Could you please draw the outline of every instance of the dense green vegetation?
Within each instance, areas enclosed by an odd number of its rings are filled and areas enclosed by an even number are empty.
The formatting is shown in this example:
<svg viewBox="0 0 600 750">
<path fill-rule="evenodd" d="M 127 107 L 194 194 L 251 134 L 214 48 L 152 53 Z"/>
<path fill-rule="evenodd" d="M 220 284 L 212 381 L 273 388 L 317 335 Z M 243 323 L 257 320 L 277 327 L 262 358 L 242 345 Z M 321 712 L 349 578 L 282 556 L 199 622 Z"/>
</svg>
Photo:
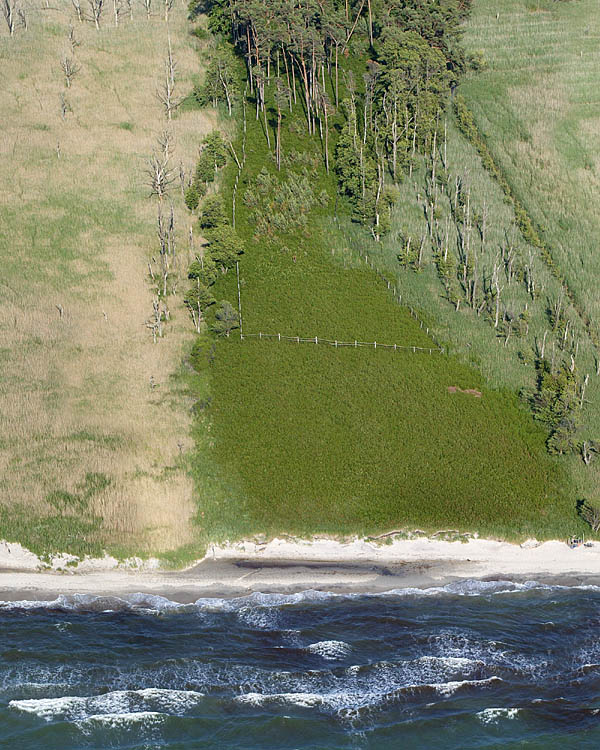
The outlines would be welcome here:
<svg viewBox="0 0 600 750">
<path fill-rule="evenodd" d="M 210 498 L 204 495 L 202 524 L 209 538 L 257 533 L 366 533 L 397 527 L 436 529 L 448 526 L 500 536 L 563 536 L 576 526 L 575 503 L 568 495 L 559 462 L 546 454 L 547 431 L 536 425 L 514 393 L 490 389 L 477 371 L 453 356 L 242 339 L 236 334 L 213 341 L 207 333 L 199 339 L 192 356 L 202 384 L 198 412 L 196 473 L 201 484 L 211 463 L 216 459 L 213 479 L 220 489 Z M 263 55 L 264 72 L 249 64 L 253 77 L 265 83 L 252 94 L 240 73 L 233 91 L 238 92 L 233 112 L 240 121 L 220 190 L 231 221 L 230 207 L 235 194 L 235 231 L 246 251 L 239 259 L 244 331 L 430 346 L 436 346 L 351 247 L 376 256 L 383 252 L 373 238 L 377 218 L 360 216 L 354 197 L 336 198 L 337 191 L 348 193 L 339 174 L 336 145 L 355 121 L 344 106 L 327 113 L 317 97 L 305 107 L 280 106 L 277 82 L 269 80 Z M 368 70 L 369 24 L 365 23 L 345 60 L 325 78 L 325 94 L 334 102 L 337 76 L 340 101 L 348 95 L 348 69 L 358 81 Z M 222 272 L 211 286 L 214 298 L 237 300 L 236 275 Z M 418 175 L 424 161 L 409 145 L 404 151 L 403 167 Z M 383 170 L 392 187 L 393 153 L 386 149 Z M 355 92 L 356 107 L 364 123 L 365 89 Z M 428 130 L 419 147 L 426 153 L 438 137 Z M 452 386 L 483 391 L 482 397 L 447 390 Z M 368 128 L 357 132 L 357 142 L 369 137 Z M 207 330 L 212 326 L 211 306 L 206 308 Z M 351 217 L 366 225 L 364 229 L 351 227 Z M 448 74 L 448 88 L 456 80 Z"/>
</svg>

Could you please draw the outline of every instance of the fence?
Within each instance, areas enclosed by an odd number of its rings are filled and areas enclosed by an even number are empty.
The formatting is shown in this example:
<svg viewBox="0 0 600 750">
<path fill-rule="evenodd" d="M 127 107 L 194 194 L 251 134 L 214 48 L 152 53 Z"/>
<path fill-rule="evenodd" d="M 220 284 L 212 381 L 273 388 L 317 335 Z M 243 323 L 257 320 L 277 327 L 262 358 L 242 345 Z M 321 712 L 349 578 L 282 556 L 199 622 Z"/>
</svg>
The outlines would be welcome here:
<svg viewBox="0 0 600 750">
<path fill-rule="evenodd" d="M 400 305 L 406 308 L 410 314 L 417 322 L 421 328 L 424 328 L 427 334 L 433 341 L 436 346 L 440 351 L 444 350 L 429 327 L 424 325 L 423 322 L 414 308 L 406 303 L 402 304 L 402 295 L 397 286 L 390 281 L 384 273 L 382 273 L 366 251 L 359 247 L 354 246 L 353 250 L 358 256 L 375 274 L 379 280 L 383 282 L 394 296 L 394 300 Z M 344 231 L 338 221 L 338 229 L 345 238 L 351 248 L 352 246 L 352 241 Z M 406 347 L 411 349 L 414 347 Z"/>
<path fill-rule="evenodd" d="M 316 337 L 305 338 L 298 336 L 287 336 L 279 333 L 275 334 L 271 334 L 259 332 L 250 334 L 242 333 L 240 335 L 241 340 L 248 338 L 268 339 L 280 341 L 287 341 L 300 344 L 301 343 L 323 344 L 338 347 L 370 347 L 376 349 L 387 349 L 397 351 L 428 352 L 429 354 L 438 353 L 444 353 L 443 347 L 434 347 L 430 348 L 406 345 L 392 344 L 384 344 L 377 342 L 363 342 L 356 340 L 348 342 L 348 341 L 331 340 L 323 338 Z"/>
</svg>

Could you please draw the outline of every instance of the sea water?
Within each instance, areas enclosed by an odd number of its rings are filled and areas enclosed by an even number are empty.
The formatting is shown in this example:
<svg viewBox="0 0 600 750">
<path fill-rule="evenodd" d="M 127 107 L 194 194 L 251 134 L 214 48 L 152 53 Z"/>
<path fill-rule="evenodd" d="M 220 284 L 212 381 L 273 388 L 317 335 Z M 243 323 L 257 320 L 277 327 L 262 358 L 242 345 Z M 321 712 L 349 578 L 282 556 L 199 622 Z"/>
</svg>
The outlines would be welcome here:
<svg viewBox="0 0 600 750">
<path fill-rule="evenodd" d="M 125 598 L 74 596 L 45 602 L 0 602 L 0 747 L 15 750 L 102 748 L 230 748 L 254 750 L 293 748 L 592 748 L 600 748 L 600 589 L 593 587 L 558 587 L 526 583 L 466 581 L 441 588 L 396 590 L 383 594 L 346 595 L 309 591 L 291 595 L 257 594 L 235 599 L 200 599 L 190 606 L 143 594 Z"/>
</svg>

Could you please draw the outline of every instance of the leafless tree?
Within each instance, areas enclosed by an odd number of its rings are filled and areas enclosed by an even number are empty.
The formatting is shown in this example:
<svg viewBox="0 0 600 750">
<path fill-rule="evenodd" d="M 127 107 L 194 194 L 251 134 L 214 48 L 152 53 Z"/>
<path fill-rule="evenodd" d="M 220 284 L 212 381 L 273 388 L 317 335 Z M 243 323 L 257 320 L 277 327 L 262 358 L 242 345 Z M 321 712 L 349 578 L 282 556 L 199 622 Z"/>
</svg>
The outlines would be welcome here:
<svg viewBox="0 0 600 750">
<path fill-rule="evenodd" d="M 68 37 L 72 52 L 74 55 L 76 47 L 80 46 L 80 42 L 76 39 L 73 26 L 70 23 L 69 29 L 69 33 Z"/>
<path fill-rule="evenodd" d="M 151 6 L 152 0 L 142 0 L 146 11 L 147 17 L 149 19 L 150 19 L 151 13 Z"/>
<path fill-rule="evenodd" d="M 157 97 L 161 104 L 169 121 L 172 119 L 172 115 L 177 109 L 181 103 L 181 99 L 178 99 L 175 94 L 176 82 L 176 75 L 177 63 L 172 53 L 171 41 L 169 35 L 168 44 L 168 52 L 165 64 L 165 77 L 163 82 L 157 90 Z"/>
<path fill-rule="evenodd" d="M 61 61 L 61 66 L 65 77 L 65 81 L 67 88 L 70 88 L 72 80 L 79 71 L 80 67 L 74 58 L 64 55 Z"/>
<path fill-rule="evenodd" d="M 22 7 L 18 7 L 17 10 L 17 14 L 19 21 L 20 24 L 26 32 L 28 29 L 28 24 L 27 17 L 25 11 Z"/>
<path fill-rule="evenodd" d="M 82 10 L 81 5 L 81 0 L 71 0 L 71 2 L 76 12 L 79 22 L 82 23 L 84 19 Z"/>
<path fill-rule="evenodd" d="M 172 134 L 168 129 L 164 129 L 158 137 L 157 140 L 162 152 L 163 160 L 165 163 L 169 161 L 171 156 L 171 152 L 174 141 Z"/>
<path fill-rule="evenodd" d="M 94 22 L 96 29 L 99 30 L 100 26 L 100 21 L 103 9 L 104 4 L 104 0 L 88 0 L 88 4 L 90 8 L 91 17 Z"/>
<path fill-rule="evenodd" d="M 168 280 L 171 268 L 171 263 L 175 258 L 175 231 L 174 210 L 171 204 L 169 216 L 166 220 L 162 214 L 161 206 L 159 205 L 158 212 L 157 231 L 160 247 L 160 267 L 162 279 L 162 289 L 159 291 L 163 298 L 167 296 Z"/>
<path fill-rule="evenodd" d="M 185 167 L 183 161 L 179 161 L 179 175 L 180 187 L 182 196 L 186 195 L 185 194 L 186 184 L 186 174 Z"/>
<path fill-rule="evenodd" d="M 153 312 L 151 317 L 147 320 L 145 324 L 147 328 L 151 329 L 153 336 L 153 342 L 157 344 L 157 338 L 163 336 L 163 321 L 165 318 L 165 312 L 158 296 L 153 299 Z M 151 388 L 153 385 L 153 379 L 151 379 Z"/>
<path fill-rule="evenodd" d="M 151 190 L 150 195 L 156 195 L 161 200 L 168 194 L 169 187 L 175 178 L 172 170 L 168 162 L 165 162 L 163 158 L 159 158 L 155 153 L 148 160 L 145 172 L 147 176 L 147 183 Z"/>
<path fill-rule="evenodd" d="M 13 36 L 16 28 L 19 5 L 18 0 L 1 0 L 2 12 L 8 27 L 9 35 Z"/>
<path fill-rule="evenodd" d="M 61 119 L 64 121 L 68 112 L 72 112 L 72 109 L 63 92 L 61 92 L 60 97 L 60 105 Z"/>
<path fill-rule="evenodd" d="M 169 16 L 169 14 L 173 7 L 174 1 L 175 0 L 164 0 L 164 16 L 165 22 L 168 22 Z"/>
</svg>

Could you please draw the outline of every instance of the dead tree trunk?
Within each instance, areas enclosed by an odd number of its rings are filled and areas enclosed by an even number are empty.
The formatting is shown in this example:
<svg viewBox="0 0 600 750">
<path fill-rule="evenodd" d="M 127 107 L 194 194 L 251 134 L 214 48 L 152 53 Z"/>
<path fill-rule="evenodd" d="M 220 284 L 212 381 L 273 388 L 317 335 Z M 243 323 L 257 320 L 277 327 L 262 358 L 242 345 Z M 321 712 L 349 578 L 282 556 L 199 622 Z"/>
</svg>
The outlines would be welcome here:
<svg viewBox="0 0 600 750">
<path fill-rule="evenodd" d="M 100 21 L 103 9 L 104 0 L 88 0 L 88 4 L 90 8 L 91 16 L 97 30 L 101 29 L 100 28 Z"/>
<path fill-rule="evenodd" d="M 7 24 L 8 29 L 10 36 L 14 35 L 17 11 L 17 0 L 1 0 L 3 15 Z"/>
<path fill-rule="evenodd" d="M 61 65 L 64 75 L 67 88 L 70 88 L 73 79 L 80 69 L 80 67 L 74 59 L 75 58 L 64 56 L 61 61 Z"/>
</svg>

